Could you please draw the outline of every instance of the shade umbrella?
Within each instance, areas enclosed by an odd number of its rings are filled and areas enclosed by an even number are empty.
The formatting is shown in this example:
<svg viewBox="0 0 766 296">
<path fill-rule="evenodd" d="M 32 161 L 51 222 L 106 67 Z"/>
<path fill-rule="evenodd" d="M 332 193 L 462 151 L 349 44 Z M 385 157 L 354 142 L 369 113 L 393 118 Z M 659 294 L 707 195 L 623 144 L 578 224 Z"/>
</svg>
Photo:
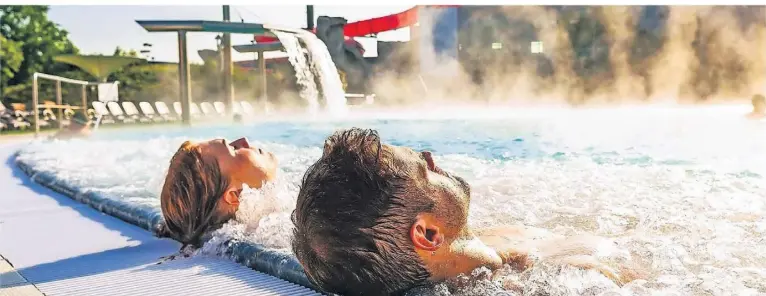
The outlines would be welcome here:
<svg viewBox="0 0 766 296">
<path fill-rule="evenodd" d="M 146 63 L 146 60 L 138 57 L 115 56 L 93 55 L 60 55 L 54 57 L 54 61 L 65 63 L 76 66 L 87 73 L 97 78 L 97 81 L 106 82 L 108 76 L 113 73 L 125 67 L 136 64 Z"/>
</svg>

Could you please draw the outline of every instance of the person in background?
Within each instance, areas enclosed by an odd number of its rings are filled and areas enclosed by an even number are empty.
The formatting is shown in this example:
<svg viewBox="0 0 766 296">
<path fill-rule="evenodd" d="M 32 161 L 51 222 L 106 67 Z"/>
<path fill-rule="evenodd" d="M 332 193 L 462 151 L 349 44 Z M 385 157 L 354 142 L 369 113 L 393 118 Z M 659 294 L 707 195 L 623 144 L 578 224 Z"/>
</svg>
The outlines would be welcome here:
<svg viewBox="0 0 766 296">
<path fill-rule="evenodd" d="M 756 94 L 752 97 L 751 101 L 753 108 L 751 112 L 747 114 L 747 118 L 752 119 L 761 119 L 766 118 L 766 98 L 760 94 Z"/>
<path fill-rule="evenodd" d="M 53 139 L 57 139 L 64 140 L 62 139 L 82 138 L 90 136 L 91 132 L 91 121 L 84 113 L 80 111 L 76 111 L 72 116 L 70 120 L 70 124 L 52 136 Z"/>
</svg>

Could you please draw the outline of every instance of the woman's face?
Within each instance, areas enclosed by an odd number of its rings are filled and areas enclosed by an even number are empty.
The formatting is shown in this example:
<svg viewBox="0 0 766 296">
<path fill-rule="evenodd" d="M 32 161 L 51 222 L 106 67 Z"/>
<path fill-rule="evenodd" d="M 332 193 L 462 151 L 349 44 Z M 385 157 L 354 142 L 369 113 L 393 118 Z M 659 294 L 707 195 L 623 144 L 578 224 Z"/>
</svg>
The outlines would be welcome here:
<svg viewBox="0 0 766 296">
<path fill-rule="evenodd" d="M 242 182 L 253 188 L 261 188 L 264 182 L 273 180 L 276 176 L 278 161 L 272 153 L 256 147 L 251 147 L 247 138 L 241 138 L 229 143 L 226 139 L 214 139 L 206 142 L 198 143 L 204 159 L 205 158 L 217 161 L 223 176 L 227 176 L 235 189 L 242 189 Z"/>
</svg>

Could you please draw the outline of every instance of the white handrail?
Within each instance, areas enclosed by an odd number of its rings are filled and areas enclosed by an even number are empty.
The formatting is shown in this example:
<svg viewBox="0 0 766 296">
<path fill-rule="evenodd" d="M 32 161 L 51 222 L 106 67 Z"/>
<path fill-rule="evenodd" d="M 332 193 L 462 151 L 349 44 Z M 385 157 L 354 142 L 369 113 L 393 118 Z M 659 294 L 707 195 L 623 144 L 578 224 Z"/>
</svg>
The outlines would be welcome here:
<svg viewBox="0 0 766 296">
<path fill-rule="evenodd" d="M 61 90 L 61 82 L 79 85 L 81 85 L 81 91 L 82 109 L 87 111 L 87 96 L 86 87 L 90 85 L 97 85 L 101 83 L 67 78 L 38 72 L 34 72 L 32 78 L 33 82 L 32 97 L 33 112 L 34 119 L 35 137 L 39 137 L 40 127 L 39 108 L 49 108 L 48 106 L 40 105 L 38 95 L 38 78 L 46 79 L 56 81 L 56 106 L 63 106 Z M 59 110 L 59 118 L 61 118 L 63 108 L 59 107 L 51 107 Z M 63 128 L 62 127 L 61 121 L 59 121 L 59 129 Z"/>
<path fill-rule="evenodd" d="M 89 85 L 96 84 L 98 83 L 93 83 L 86 81 L 72 79 L 41 73 L 37 72 L 33 74 L 33 79 L 35 79 L 39 77 L 51 80 L 65 82 L 74 84 L 85 85 Z"/>
</svg>

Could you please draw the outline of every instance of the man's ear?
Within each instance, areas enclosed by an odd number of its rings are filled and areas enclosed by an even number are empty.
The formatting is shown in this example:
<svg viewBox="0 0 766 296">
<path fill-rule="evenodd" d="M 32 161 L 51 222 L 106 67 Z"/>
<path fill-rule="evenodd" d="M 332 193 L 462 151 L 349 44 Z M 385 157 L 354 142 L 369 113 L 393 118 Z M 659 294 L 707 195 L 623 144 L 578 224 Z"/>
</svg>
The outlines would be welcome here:
<svg viewBox="0 0 766 296">
<path fill-rule="evenodd" d="M 441 246 L 444 241 L 444 233 L 442 232 L 434 219 L 428 215 L 421 214 L 417 218 L 410 231 L 410 236 L 413 243 L 417 249 L 428 251 L 436 251 Z"/>
<path fill-rule="evenodd" d="M 230 188 L 229 187 L 224 194 L 223 198 L 222 198 L 224 202 L 232 206 L 238 206 L 240 201 L 239 202 L 239 197 L 241 193 L 241 189 Z"/>
</svg>

